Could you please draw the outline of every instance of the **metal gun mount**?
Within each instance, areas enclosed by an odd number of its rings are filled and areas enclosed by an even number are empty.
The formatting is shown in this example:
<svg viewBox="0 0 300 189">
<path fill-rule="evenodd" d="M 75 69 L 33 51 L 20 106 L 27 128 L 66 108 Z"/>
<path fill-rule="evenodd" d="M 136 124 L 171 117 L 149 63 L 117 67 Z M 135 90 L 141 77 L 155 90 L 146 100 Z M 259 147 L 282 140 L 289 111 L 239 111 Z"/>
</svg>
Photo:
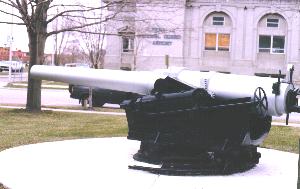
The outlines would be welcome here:
<svg viewBox="0 0 300 189">
<path fill-rule="evenodd" d="M 128 139 L 141 141 L 140 149 L 134 156 L 134 160 L 160 165 L 159 168 L 130 165 L 129 168 L 148 171 L 155 173 L 173 175 L 217 175 L 230 174 L 247 170 L 253 167 L 259 162 L 260 154 L 257 150 L 257 146 L 261 144 L 270 130 L 272 117 L 300 111 L 296 97 L 300 91 L 294 87 L 292 79 L 293 67 L 289 68 L 287 81 L 277 79 L 209 72 L 192 71 L 181 68 L 153 71 L 141 71 L 97 70 L 82 68 L 74 68 L 39 66 L 33 66 L 30 72 L 30 76 L 35 79 L 43 79 L 101 88 L 136 93 L 144 96 L 123 101 L 120 106 L 125 109 L 128 123 Z"/>
</svg>

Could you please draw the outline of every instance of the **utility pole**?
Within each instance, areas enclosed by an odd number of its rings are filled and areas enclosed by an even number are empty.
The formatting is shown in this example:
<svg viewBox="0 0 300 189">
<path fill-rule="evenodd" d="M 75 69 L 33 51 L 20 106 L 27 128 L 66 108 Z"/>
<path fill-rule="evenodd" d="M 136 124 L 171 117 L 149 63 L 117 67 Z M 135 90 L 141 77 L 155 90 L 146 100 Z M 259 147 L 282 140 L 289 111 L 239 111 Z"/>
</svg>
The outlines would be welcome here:
<svg viewBox="0 0 300 189">
<path fill-rule="evenodd" d="M 57 63 L 58 59 L 58 34 L 55 34 L 54 37 L 54 56 L 52 56 L 53 58 L 52 65 L 58 65 L 59 63 L 58 61 Z M 58 29 L 58 21 L 56 18 L 55 27 L 56 32 Z M 57 15 L 58 13 L 58 7 L 57 9 Z M 56 61 L 56 64 L 55 63 Z"/>
<path fill-rule="evenodd" d="M 8 39 L 7 39 L 9 43 L 9 49 L 10 47 L 9 56 L 9 61 L 12 61 L 12 50 L 13 36 L 13 25 L 12 23 L 11 26 L 10 36 L 8 36 Z M 11 22 L 13 23 L 13 8 L 12 6 L 12 10 L 11 13 L 12 11 Z"/>
<path fill-rule="evenodd" d="M 57 44 L 53 43 L 53 47 L 52 51 L 53 49 L 51 56 L 51 66 L 54 66 L 55 64 L 55 53 L 56 45 Z M 53 41 L 55 41 L 55 35 L 53 35 Z"/>
<path fill-rule="evenodd" d="M 9 83 L 11 80 L 12 64 L 12 52 L 13 36 L 13 25 L 12 23 L 11 25 L 11 29 L 10 34 L 7 38 L 7 42 L 9 43 L 9 62 L 10 60 L 9 69 Z M 13 23 L 13 8 L 12 6 L 11 16 L 12 14 L 11 18 L 11 22 Z"/>
</svg>

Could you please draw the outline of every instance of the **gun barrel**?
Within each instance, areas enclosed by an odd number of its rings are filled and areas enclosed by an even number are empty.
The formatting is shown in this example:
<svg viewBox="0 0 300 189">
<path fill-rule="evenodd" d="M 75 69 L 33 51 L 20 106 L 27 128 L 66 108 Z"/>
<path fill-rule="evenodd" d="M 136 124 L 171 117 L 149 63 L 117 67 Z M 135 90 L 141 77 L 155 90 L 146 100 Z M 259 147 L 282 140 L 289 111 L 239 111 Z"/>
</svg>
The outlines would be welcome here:
<svg viewBox="0 0 300 189">
<path fill-rule="evenodd" d="M 85 68 L 79 67 L 72 67 L 50 66 L 36 65 L 31 68 L 30 72 L 32 79 L 47 80 L 62 82 L 72 84 L 88 86 L 92 87 L 96 87 L 113 90 L 136 93 L 144 95 L 149 94 L 153 88 L 154 83 L 159 77 L 158 75 L 150 72 L 144 71 L 137 71 L 133 72 L 118 70 L 96 69 Z"/>
</svg>

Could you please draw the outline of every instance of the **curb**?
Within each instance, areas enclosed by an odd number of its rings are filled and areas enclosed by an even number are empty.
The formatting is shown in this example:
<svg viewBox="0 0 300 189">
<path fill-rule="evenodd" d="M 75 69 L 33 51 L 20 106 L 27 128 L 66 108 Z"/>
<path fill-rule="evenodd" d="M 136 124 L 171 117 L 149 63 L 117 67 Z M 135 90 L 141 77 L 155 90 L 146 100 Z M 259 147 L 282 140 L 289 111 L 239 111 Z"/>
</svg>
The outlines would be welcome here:
<svg viewBox="0 0 300 189">
<path fill-rule="evenodd" d="M 300 127 L 300 124 L 296 123 L 290 123 L 287 125 L 283 122 L 272 122 L 272 125 L 279 126 L 295 127 Z"/>
<path fill-rule="evenodd" d="M 42 88 L 46 88 L 61 89 L 68 89 L 68 86 L 56 85 L 41 85 Z M 12 83 L 10 84 L 14 87 L 27 87 L 27 84 L 14 84 Z"/>
<path fill-rule="evenodd" d="M 43 110 L 53 111 L 60 112 L 78 113 L 93 114 L 110 115 L 122 116 L 126 116 L 126 113 L 116 112 L 101 112 L 89 110 L 75 110 L 63 109 L 47 108 L 40 108 Z M 25 109 L 25 107 L 19 106 L 0 106 L 0 108 L 15 109 Z"/>
</svg>

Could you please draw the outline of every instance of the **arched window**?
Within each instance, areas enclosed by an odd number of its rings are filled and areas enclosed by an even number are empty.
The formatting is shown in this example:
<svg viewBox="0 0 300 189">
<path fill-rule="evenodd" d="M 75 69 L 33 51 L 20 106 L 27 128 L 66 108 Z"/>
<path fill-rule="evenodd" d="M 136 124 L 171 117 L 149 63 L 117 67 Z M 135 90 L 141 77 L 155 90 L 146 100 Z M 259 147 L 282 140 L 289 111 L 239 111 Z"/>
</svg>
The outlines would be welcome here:
<svg viewBox="0 0 300 189">
<path fill-rule="evenodd" d="M 228 51 L 230 50 L 231 28 L 232 23 L 230 17 L 226 14 L 223 12 L 213 12 L 207 16 L 204 22 L 204 29 L 205 33 L 204 40 L 204 50 L 211 51 Z"/>
<path fill-rule="evenodd" d="M 258 52 L 261 53 L 280 54 L 284 54 L 285 52 L 286 40 L 287 29 L 287 25 L 285 20 L 281 15 L 277 14 L 267 14 L 261 18 L 258 24 Z"/>
</svg>

